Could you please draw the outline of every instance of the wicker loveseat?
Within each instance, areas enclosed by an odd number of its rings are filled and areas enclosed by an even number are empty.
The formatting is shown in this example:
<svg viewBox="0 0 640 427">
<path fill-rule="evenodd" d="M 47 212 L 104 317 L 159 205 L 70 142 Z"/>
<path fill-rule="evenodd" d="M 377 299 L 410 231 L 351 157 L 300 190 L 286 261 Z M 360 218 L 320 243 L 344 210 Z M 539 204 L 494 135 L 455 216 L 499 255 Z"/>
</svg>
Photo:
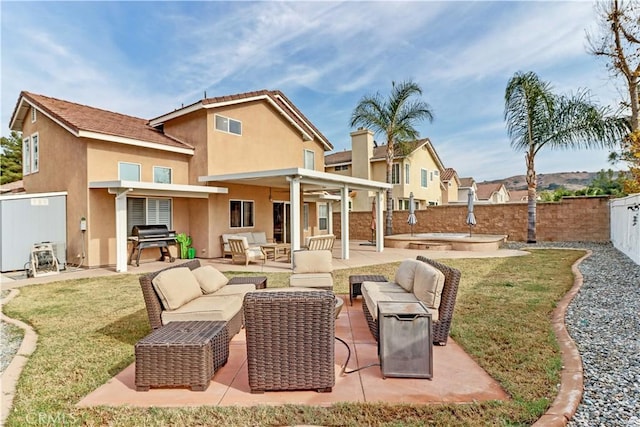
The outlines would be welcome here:
<svg viewBox="0 0 640 427">
<path fill-rule="evenodd" d="M 363 282 L 361 287 L 363 298 L 363 311 L 370 330 L 375 339 L 378 340 L 377 301 L 423 301 L 432 315 L 432 340 L 435 345 L 446 345 L 451 325 L 461 274 L 459 270 L 419 255 L 416 260 L 427 264 L 427 268 L 422 269 L 418 262 L 411 260 L 404 261 L 399 268 L 394 282 Z M 433 280 L 437 282 L 442 279 L 442 285 L 435 283 L 425 283 Z M 414 290 L 414 282 L 422 281 Z M 433 274 L 434 267 L 437 272 Z M 435 301 L 436 307 L 432 307 Z"/>
<path fill-rule="evenodd" d="M 175 321 L 194 321 L 198 320 L 219 321 L 227 321 L 229 340 L 242 329 L 243 320 L 242 305 L 245 293 L 256 290 L 255 284 L 239 284 L 227 285 L 228 279 L 220 272 L 211 266 L 202 267 L 199 260 L 193 260 L 182 264 L 169 267 L 156 272 L 143 275 L 139 279 L 147 311 L 149 322 L 152 330 L 157 329 L 167 323 Z"/>
</svg>

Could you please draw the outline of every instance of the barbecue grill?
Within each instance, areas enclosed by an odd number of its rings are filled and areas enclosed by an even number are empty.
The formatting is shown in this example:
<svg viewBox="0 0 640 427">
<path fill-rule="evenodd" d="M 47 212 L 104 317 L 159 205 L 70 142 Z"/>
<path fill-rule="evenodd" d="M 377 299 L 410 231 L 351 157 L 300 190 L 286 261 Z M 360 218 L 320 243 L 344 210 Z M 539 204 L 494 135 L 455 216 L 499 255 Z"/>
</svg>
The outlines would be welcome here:
<svg viewBox="0 0 640 427">
<path fill-rule="evenodd" d="M 136 251 L 137 251 L 136 264 L 138 267 L 142 250 L 148 248 L 159 248 L 161 256 L 160 260 L 164 261 L 167 256 L 171 262 L 175 262 L 175 257 L 171 256 L 168 247 L 177 244 L 175 231 L 168 230 L 167 225 L 135 225 L 132 229 L 132 236 L 128 239 L 134 242 L 129 259 L 130 264 Z"/>
</svg>

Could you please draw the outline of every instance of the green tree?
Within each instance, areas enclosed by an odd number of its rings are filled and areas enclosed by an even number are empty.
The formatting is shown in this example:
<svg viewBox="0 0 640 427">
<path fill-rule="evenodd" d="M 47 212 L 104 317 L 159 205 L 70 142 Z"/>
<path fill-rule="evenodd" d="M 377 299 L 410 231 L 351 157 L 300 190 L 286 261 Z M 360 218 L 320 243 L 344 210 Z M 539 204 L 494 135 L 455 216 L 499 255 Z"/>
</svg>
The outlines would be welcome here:
<svg viewBox="0 0 640 427">
<path fill-rule="evenodd" d="M 0 158 L 0 184 L 10 183 L 22 179 L 22 137 L 16 132 L 14 130 L 9 138 L 3 136 L 1 139 L 1 148 L 2 152 Z"/>
<path fill-rule="evenodd" d="M 528 189 L 528 227 L 527 242 L 536 242 L 536 185 L 535 156 L 542 148 L 559 149 L 571 149 L 601 147 L 605 146 L 610 147 L 618 143 L 628 132 L 628 123 L 626 119 L 610 116 L 608 108 L 602 108 L 590 102 L 590 93 L 581 89 L 576 95 L 560 96 L 553 93 L 550 83 L 542 81 L 534 72 L 517 72 L 508 82 L 505 93 L 505 109 L 504 116 L 512 147 L 517 150 L 524 151 L 527 171 L 526 178 Z"/>
<path fill-rule="evenodd" d="M 419 138 L 419 133 L 414 126 L 419 122 L 426 119 L 433 122 L 433 113 L 429 104 L 420 99 L 423 91 L 418 84 L 410 80 L 397 84 L 392 81 L 392 91 L 386 99 L 379 92 L 372 96 L 364 96 L 355 108 L 352 114 L 350 123 L 351 127 L 364 126 L 376 134 L 383 134 L 386 139 L 386 182 L 391 184 L 393 159 L 397 152 L 401 152 L 404 144 Z M 385 235 L 393 234 L 392 223 L 392 189 L 386 191 L 386 214 Z"/>
</svg>

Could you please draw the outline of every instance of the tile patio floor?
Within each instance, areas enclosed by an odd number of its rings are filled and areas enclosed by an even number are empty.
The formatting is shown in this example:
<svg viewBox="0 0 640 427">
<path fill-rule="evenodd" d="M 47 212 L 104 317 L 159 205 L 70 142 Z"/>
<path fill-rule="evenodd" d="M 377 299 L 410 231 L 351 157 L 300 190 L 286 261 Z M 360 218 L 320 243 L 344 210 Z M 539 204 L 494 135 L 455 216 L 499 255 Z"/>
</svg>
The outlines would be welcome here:
<svg viewBox="0 0 640 427">
<path fill-rule="evenodd" d="M 351 374 L 339 375 L 347 356 L 346 346 L 336 340 L 335 355 L 336 383 L 331 393 L 318 393 L 314 391 L 302 391 L 266 392 L 262 394 L 251 394 L 248 383 L 244 329 L 230 342 L 230 354 L 228 363 L 216 372 L 207 390 L 203 392 L 193 392 L 186 388 L 152 389 L 147 392 L 136 392 L 134 383 L 135 367 L 133 363 L 105 384 L 88 395 L 77 404 L 82 407 L 102 405 L 111 406 L 126 405 L 144 407 L 183 407 L 207 405 L 222 406 L 242 406 L 296 404 L 327 406 L 339 402 L 433 403 L 459 403 L 489 400 L 504 400 L 509 398 L 498 384 L 465 353 L 451 338 L 446 347 L 433 346 L 433 379 L 382 378 L 379 366 L 370 367 Z M 336 335 L 346 341 L 351 349 L 351 358 L 347 367 L 347 371 L 378 362 L 376 343 L 368 328 L 361 307 L 361 298 L 356 299 L 353 306 L 349 306 L 348 295 L 343 295 L 345 303 L 336 323 Z"/>
</svg>

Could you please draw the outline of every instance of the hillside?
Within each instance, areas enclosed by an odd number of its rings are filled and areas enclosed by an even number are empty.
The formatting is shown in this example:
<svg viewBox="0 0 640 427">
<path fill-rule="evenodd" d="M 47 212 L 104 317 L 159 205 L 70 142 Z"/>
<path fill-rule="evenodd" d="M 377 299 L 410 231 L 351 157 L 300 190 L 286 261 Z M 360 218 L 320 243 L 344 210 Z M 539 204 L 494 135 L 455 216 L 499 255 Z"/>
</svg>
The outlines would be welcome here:
<svg viewBox="0 0 640 427">
<path fill-rule="evenodd" d="M 578 190 L 587 187 L 593 180 L 596 176 L 598 172 L 560 172 L 562 173 L 537 174 L 538 182 L 538 190 L 553 190 L 560 187 L 563 187 L 569 190 Z M 481 183 L 503 183 L 508 190 L 527 190 L 525 175 L 517 175 L 507 178 L 498 180 L 484 181 Z"/>
</svg>

